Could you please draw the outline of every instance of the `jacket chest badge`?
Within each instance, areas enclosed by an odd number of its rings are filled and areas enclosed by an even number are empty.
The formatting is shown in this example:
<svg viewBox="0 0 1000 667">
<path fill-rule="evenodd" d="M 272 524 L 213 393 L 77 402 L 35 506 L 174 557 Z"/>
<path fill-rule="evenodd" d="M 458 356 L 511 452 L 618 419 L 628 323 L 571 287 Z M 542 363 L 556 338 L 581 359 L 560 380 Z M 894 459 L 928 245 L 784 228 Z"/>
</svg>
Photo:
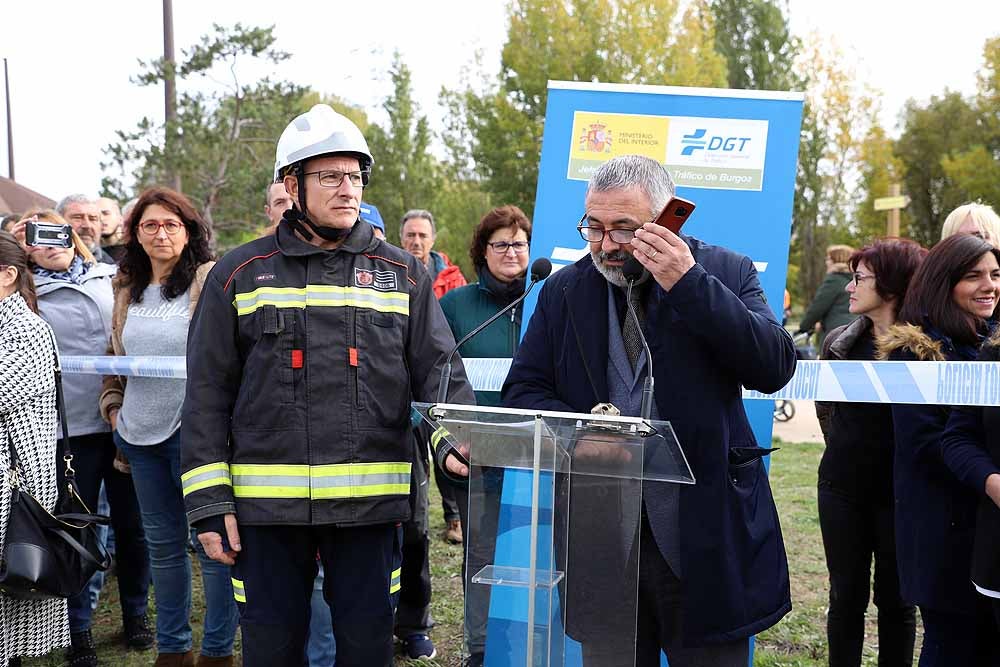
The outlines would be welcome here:
<svg viewBox="0 0 1000 667">
<path fill-rule="evenodd" d="M 397 290 L 397 283 L 396 274 L 392 271 L 380 271 L 355 268 L 354 281 L 356 287 L 374 289 L 378 291 L 393 291 Z"/>
</svg>

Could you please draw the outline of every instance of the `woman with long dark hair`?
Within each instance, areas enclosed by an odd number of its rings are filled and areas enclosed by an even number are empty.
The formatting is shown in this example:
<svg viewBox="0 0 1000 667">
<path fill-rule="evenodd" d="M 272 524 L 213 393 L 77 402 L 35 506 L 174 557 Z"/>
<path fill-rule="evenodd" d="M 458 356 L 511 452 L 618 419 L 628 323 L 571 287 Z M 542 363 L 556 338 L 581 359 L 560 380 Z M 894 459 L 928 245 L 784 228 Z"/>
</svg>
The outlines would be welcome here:
<svg viewBox="0 0 1000 667">
<path fill-rule="evenodd" d="M 180 474 L 180 416 L 185 393 L 184 379 L 131 377 L 126 384 L 123 378 L 106 376 L 100 401 L 102 413 L 115 431 L 115 442 L 130 462 L 150 555 L 156 607 L 157 667 L 194 665 L 190 620 L 191 598 L 191 566 L 187 554 L 188 543 L 194 541 L 200 559 L 206 603 L 204 634 L 198 665 L 233 665 L 232 653 L 237 614 L 228 567 L 207 557 L 197 540 L 192 540 L 183 502 Z M 144 191 L 126 219 L 127 241 L 116 280 L 111 332 L 112 350 L 115 355 L 185 355 L 188 326 L 213 261 L 209 245 L 210 233 L 200 216 L 184 195 L 165 188 L 154 188 Z"/>
<path fill-rule="evenodd" d="M 817 402 L 816 407 L 826 444 L 818 474 L 818 510 L 830 582 L 827 628 L 830 667 L 858 667 L 861 663 L 864 638 L 865 614 L 870 597 L 873 557 L 875 601 L 878 611 L 878 637 L 879 665 L 912 665 L 915 636 L 915 609 L 900 598 L 893 524 L 893 430 L 891 406 L 879 403 Z M 853 322 L 833 329 L 825 339 L 821 358 L 837 360 L 871 360 L 875 358 L 875 340 L 895 323 L 910 282 L 927 251 L 912 241 L 895 239 L 880 240 L 855 252 L 847 262 L 853 275 L 847 286 L 850 312 L 858 317 Z"/>
<path fill-rule="evenodd" d="M 0 554 L 3 550 L 11 501 L 9 447 L 13 446 L 21 465 L 21 483 L 48 511 L 53 511 L 57 500 L 55 366 L 56 352 L 51 328 L 36 314 L 35 291 L 25 252 L 14 236 L 7 232 L 0 232 L 0 475 Z M 21 665 L 20 656 L 40 656 L 70 643 L 66 600 L 60 599 L 38 601 L 14 599 L 0 592 L 0 665 Z"/>
<path fill-rule="evenodd" d="M 925 632 L 919 666 L 992 665 L 1000 661 L 1000 636 L 993 625 L 990 607 L 985 598 L 977 594 L 969 577 L 978 495 L 956 477 L 943 458 L 943 435 L 952 410 L 948 405 L 896 404 L 892 406 L 895 445 L 894 468 L 896 547 L 902 598 L 919 606 Z M 982 343 L 995 329 L 993 318 L 1000 292 L 1000 252 L 984 239 L 961 233 L 947 238 L 934 247 L 914 276 L 895 327 L 879 340 L 880 357 L 900 361 L 975 361 Z"/>
</svg>

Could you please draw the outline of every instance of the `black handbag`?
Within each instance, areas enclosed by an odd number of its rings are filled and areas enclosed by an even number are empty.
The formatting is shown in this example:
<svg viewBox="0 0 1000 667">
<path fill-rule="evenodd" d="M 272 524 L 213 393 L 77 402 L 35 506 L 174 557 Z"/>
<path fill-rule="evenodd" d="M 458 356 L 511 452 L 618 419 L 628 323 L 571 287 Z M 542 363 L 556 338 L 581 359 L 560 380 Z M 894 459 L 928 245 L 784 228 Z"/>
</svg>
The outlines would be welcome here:
<svg viewBox="0 0 1000 667">
<path fill-rule="evenodd" d="M 6 534 L 0 559 L 0 590 L 12 598 L 33 600 L 71 597 L 81 592 L 96 572 L 107 570 L 112 561 L 104 548 L 95 529 L 96 525 L 109 523 L 108 517 L 92 513 L 80 497 L 75 481 L 61 381 L 61 371 L 57 354 L 55 374 L 57 406 L 62 430 L 62 437 L 57 448 L 57 461 L 60 450 L 65 464 L 65 479 L 59 490 L 55 514 L 46 510 L 23 485 L 24 475 L 10 432 L 9 424 L 5 423 L 10 457 L 9 481 L 11 496 Z"/>
</svg>

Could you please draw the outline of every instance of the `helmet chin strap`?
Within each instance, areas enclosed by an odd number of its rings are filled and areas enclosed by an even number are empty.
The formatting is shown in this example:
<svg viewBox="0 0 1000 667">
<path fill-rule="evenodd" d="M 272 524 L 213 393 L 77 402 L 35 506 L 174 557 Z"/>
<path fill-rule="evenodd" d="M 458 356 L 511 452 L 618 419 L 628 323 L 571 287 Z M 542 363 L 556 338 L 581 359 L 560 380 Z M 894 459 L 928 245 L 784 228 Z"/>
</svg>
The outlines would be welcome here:
<svg viewBox="0 0 1000 667">
<path fill-rule="evenodd" d="M 300 234 L 308 241 L 314 240 L 314 234 L 327 241 L 339 241 L 347 237 L 353 228 L 332 228 L 320 226 L 314 223 L 306 216 L 301 213 L 297 206 L 293 206 L 285 211 L 282 217 L 282 221 L 290 225 L 292 229 Z"/>
<path fill-rule="evenodd" d="M 353 227 L 344 229 L 319 226 L 309 219 L 305 203 L 305 179 L 301 163 L 295 166 L 295 174 L 298 184 L 298 207 L 294 206 L 286 210 L 283 214 L 282 219 L 287 222 L 294 230 L 298 232 L 308 241 L 312 241 L 314 237 L 313 232 L 321 238 L 327 241 L 340 241 L 348 235 Z"/>
</svg>

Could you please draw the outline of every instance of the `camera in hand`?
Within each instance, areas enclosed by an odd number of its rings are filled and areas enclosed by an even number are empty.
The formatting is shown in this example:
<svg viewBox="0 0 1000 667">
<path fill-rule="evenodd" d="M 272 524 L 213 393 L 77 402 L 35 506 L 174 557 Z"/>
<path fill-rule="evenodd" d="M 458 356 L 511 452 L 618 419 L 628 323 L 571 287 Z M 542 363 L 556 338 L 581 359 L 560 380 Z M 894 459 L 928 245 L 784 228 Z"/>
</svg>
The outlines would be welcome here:
<svg viewBox="0 0 1000 667">
<path fill-rule="evenodd" d="M 25 226 L 25 239 L 26 245 L 34 247 L 54 247 L 69 248 L 73 246 L 72 235 L 72 227 L 68 224 L 60 224 L 29 220 Z"/>
</svg>

